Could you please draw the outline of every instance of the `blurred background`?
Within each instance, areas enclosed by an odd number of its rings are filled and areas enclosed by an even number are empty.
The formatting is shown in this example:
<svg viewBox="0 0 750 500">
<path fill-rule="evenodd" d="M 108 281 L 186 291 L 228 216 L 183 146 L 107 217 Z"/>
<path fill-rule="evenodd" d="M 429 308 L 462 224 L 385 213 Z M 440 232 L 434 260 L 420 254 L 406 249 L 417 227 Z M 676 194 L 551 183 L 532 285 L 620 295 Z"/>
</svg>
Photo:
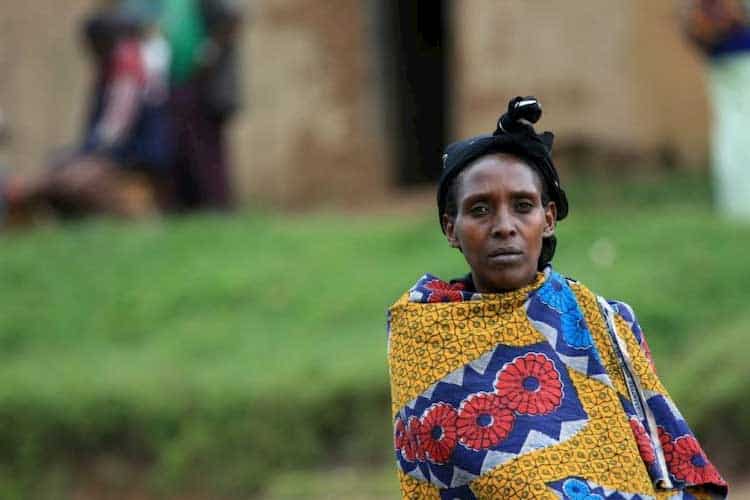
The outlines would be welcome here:
<svg viewBox="0 0 750 500">
<path fill-rule="evenodd" d="M 571 216 L 560 225 L 556 268 L 608 297 L 629 302 L 640 316 L 662 377 L 712 458 L 742 498 L 748 467 L 750 377 L 747 300 L 750 295 L 750 190 L 742 170 L 750 159 L 750 79 L 746 19 L 721 2 L 416 0 L 288 0 L 206 1 L 0 0 L 0 431 L 0 499 L 398 498 L 393 462 L 385 333 L 385 309 L 426 271 L 448 279 L 466 273 L 465 262 L 443 240 L 434 212 L 434 187 L 443 147 L 453 140 L 490 131 L 514 95 L 537 95 L 546 110 L 539 127 L 556 133 L 555 157 L 571 201 Z"/>
</svg>

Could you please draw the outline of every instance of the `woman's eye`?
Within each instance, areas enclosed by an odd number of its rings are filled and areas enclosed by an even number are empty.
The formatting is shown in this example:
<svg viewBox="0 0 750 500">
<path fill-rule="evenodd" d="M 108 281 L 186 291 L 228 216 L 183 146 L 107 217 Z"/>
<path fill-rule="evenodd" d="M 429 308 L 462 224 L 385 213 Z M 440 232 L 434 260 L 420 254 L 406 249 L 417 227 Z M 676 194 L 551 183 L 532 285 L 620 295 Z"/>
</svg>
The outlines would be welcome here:
<svg viewBox="0 0 750 500">
<path fill-rule="evenodd" d="M 522 201 L 518 203 L 517 204 L 517 208 L 519 211 L 526 212 L 530 211 L 535 206 L 530 202 L 526 201 Z"/>
<path fill-rule="evenodd" d="M 470 213 L 473 215 L 486 215 L 488 212 L 488 207 L 484 205 L 476 205 L 470 208 Z"/>
</svg>

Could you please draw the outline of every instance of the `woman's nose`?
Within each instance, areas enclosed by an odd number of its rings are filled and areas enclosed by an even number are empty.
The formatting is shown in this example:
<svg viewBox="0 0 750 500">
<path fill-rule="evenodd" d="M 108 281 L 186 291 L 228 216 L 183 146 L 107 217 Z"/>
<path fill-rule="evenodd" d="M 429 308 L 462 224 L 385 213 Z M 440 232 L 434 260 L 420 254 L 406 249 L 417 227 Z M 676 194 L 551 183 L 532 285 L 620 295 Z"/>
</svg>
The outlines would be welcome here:
<svg viewBox="0 0 750 500">
<path fill-rule="evenodd" d="M 508 210 L 498 210 L 495 214 L 493 219 L 492 234 L 498 237 L 505 238 L 515 235 L 516 231 L 514 222 L 512 217 Z"/>
</svg>

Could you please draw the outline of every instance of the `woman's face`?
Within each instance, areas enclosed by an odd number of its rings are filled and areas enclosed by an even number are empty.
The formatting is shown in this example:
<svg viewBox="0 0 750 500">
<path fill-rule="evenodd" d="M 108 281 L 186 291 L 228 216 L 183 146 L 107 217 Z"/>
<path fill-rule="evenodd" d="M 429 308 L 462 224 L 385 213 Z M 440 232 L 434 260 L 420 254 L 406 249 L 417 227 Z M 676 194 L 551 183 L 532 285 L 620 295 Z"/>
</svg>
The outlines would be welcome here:
<svg viewBox="0 0 750 500">
<path fill-rule="evenodd" d="M 542 247 L 542 239 L 553 235 L 556 216 L 555 202 L 542 203 L 542 185 L 538 174 L 522 160 L 508 154 L 491 154 L 478 159 L 458 176 L 456 193 L 457 213 L 454 218 L 444 214 L 443 220 L 449 244 L 461 250 L 470 268 L 477 291 L 487 293 L 518 289 L 531 283 L 536 278 L 537 266 Z"/>
</svg>

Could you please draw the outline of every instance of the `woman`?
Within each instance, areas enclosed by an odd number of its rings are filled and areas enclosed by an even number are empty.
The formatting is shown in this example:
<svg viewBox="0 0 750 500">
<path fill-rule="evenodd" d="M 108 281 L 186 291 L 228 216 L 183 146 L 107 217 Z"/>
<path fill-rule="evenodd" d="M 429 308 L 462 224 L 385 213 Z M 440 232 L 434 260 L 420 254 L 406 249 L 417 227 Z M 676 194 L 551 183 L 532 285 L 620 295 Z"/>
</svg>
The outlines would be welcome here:
<svg viewBox="0 0 750 500">
<path fill-rule="evenodd" d="M 603 299 L 579 283 L 556 274 L 549 265 L 555 252 L 555 223 L 568 214 L 567 200 L 550 155 L 553 137 L 549 131 L 537 136 L 532 125 L 541 117 L 541 108 L 534 97 L 512 99 L 495 132 L 453 144 L 447 148 L 438 193 L 440 223 L 450 245 L 463 253 L 471 271 L 465 278 L 447 282 L 426 274 L 389 310 L 389 353 L 395 445 L 403 498 L 426 499 L 564 498 L 577 499 L 725 498 L 727 485 L 709 461 L 656 375 L 644 337 L 629 305 Z"/>
</svg>

